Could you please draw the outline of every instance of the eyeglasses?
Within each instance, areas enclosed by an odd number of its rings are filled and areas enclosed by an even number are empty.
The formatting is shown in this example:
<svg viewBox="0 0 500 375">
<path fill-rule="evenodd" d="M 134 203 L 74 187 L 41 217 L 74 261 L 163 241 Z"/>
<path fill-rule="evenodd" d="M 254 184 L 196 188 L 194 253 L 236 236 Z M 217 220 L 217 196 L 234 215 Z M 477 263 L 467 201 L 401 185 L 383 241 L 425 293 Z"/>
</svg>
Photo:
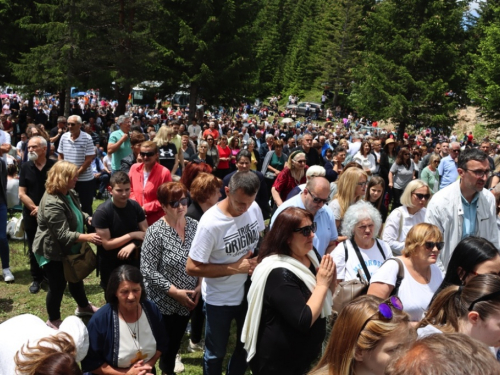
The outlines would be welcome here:
<svg viewBox="0 0 500 375">
<path fill-rule="evenodd" d="M 142 152 L 141 150 L 140 155 L 143 157 L 151 157 L 155 155 L 157 153 L 153 152 Z"/>
<path fill-rule="evenodd" d="M 381 303 L 378 307 L 378 311 L 373 315 L 368 318 L 361 327 L 360 332 L 362 332 L 369 321 L 372 320 L 378 313 L 382 317 L 387 320 L 391 320 L 394 316 L 393 309 L 401 311 L 403 310 L 403 305 L 400 299 L 396 296 L 391 296 L 390 298 Z"/>
<path fill-rule="evenodd" d="M 500 290 L 497 291 L 489 294 L 488 294 L 477 299 L 473 301 L 470 305 L 468 309 L 468 311 L 472 311 L 474 307 L 475 304 L 480 302 L 485 301 L 491 300 L 499 296 L 500 296 Z"/>
<path fill-rule="evenodd" d="M 452 149 L 451 152 L 455 153 L 459 153 L 462 151 L 459 149 Z"/>
<path fill-rule="evenodd" d="M 430 194 L 413 193 L 413 195 L 414 195 L 420 200 L 424 199 L 427 200 L 430 198 Z"/>
<path fill-rule="evenodd" d="M 77 123 L 76 123 L 68 122 L 67 125 L 70 126 L 75 126 L 79 124 Z"/>
<path fill-rule="evenodd" d="M 430 251 L 432 251 L 434 248 L 435 246 L 438 250 L 438 251 L 442 250 L 442 249 L 444 246 L 444 242 L 434 242 L 426 241 L 425 244 L 425 248 Z"/>
<path fill-rule="evenodd" d="M 189 202 L 189 198 L 185 197 L 177 201 L 172 201 L 167 203 L 173 208 L 177 208 L 180 206 L 178 205 L 187 206 L 188 202 Z"/>
<path fill-rule="evenodd" d="M 367 181 L 363 182 L 357 183 L 357 185 L 363 187 L 367 185 L 369 183 Z"/>
<path fill-rule="evenodd" d="M 435 161 L 432 163 L 437 164 L 441 163 L 439 162 L 441 161 Z"/>
<path fill-rule="evenodd" d="M 328 199 L 322 199 L 313 195 L 311 191 L 308 190 L 307 192 L 310 194 L 313 199 L 313 202 L 317 204 L 326 204 L 328 201 Z"/>
<path fill-rule="evenodd" d="M 465 171 L 469 171 L 473 173 L 477 178 L 483 178 L 485 175 L 488 179 L 492 174 L 493 173 L 489 170 L 474 170 L 464 169 Z"/>
<path fill-rule="evenodd" d="M 305 237 L 309 237 L 311 234 L 316 232 L 317 226 L 316 222 L 313 222 L 311 225 L 302 227 L 300 228 L 294 229 L 293 232 L 301 232 L 301 234 Z"/>
</svg>

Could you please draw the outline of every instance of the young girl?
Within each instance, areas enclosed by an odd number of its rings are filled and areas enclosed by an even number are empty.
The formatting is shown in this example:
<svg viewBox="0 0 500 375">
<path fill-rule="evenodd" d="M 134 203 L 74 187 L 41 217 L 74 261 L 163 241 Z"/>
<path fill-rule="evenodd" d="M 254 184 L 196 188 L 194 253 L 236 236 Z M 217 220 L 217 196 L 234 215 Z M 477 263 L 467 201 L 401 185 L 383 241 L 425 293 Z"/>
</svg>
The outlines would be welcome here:
<svg viewBox="0 0 500 375">
<path fill-rule="evenodd" d="M 387 215 L 387 209 L 383 201 L 384 199 L 385 184 L 384 179 L 378 176 L 373 176 L 370 180 L 367 187 L 366 194 L 366 200 L 372 204 L 380 213 L 382 217 L 382 222 L 385 222 Z"/>
</svg>

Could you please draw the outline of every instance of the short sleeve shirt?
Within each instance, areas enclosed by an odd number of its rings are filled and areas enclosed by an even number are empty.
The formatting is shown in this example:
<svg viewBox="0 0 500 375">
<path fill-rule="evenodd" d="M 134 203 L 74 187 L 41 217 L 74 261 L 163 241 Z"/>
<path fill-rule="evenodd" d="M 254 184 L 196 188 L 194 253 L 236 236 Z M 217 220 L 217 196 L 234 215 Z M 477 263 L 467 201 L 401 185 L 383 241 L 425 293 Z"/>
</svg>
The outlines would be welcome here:
<svg viewBox="0 0 500 375">
<path fill-rule="evenodd" d="M 40 171 L 35 165 L 33 161 L 29 161 L 21 165 L 19 180 L 19 186 L 26 188 L 26 195 L 32 200 L 34 204 L 38 206 L 45 192 L 45 183 L 47 178 L 47 174 L 51 167 L 55 164 L 55 160 L 47 159 L 45 166 Z M 30 211 L 24 205 L 24 216 L 28 218 Z"/>
<path fill-rule="evenodd" d="M 112 159 L 111 163 L 112 165 L 112 169 L 116 171 L 120 170 L 121 164 L 121 160 L 131 154 L 132 152 L 130 140 L 129 136 L 112 155 Z M 120 129 L 111 133 L 108 144 L 114 144 L 118 142 L 122 137 L 125 133 Z"/>
<path fill-rule="evenodd" d="M 83 165 L 85 161 L 85 157 L 91 155 L 95 155 L 95 148 L 91 136 L 81 130 L 79 137 L 74 141 L 70 139 L 71 133 L 69 132 L 65 133 L 61 136 L 58 152 L 64 154 L 64 160 L 69 161 L 79 167 Z M 79 181 L 89 181 L 94 179 L 90 165 L 78 178 Z"/>
<path fill-rule="evenodd" d="M 234 263 L 249 252 L 253 252 L 258 244 L 260 232 L 264 230 L 264 223 L 262 213 L 257 203 L 253 202 L 248 211 L 237 217 L 227 217 L 216 204 L 204 213 L 199 223 L 198 228 L 188 256 L 193 260 L 201 263 L 224 264 Z M 217 306 L 235 306 L 240 305 L 244 297 L 244 284 L 248 277 L 246 273 L 215 278 L 204 277 L 202 284 L 202 296 L 206 303 Z"/>
</svg>

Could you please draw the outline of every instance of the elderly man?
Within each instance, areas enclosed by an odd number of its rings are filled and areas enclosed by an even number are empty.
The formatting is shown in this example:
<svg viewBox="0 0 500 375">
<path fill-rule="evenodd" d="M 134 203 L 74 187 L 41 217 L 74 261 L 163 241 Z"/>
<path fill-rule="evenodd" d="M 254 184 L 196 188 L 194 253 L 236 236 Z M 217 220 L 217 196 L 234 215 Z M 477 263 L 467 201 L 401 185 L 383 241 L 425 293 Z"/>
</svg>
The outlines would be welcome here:
<svg viewBox="0 0 500 375">
<path fill-rule="evenodd" d="M 35 136 L 28 141 L 27 153 L 28 151 L 28 162 L 23 163 L 20 171 L 19 184 L 19 197 L 23 205 L 23 217 L 25 232 L 27 236 L 28 247 L 30 266 L 30 273 L 32 278 L 32 282 L 29 288 L 30 293 L 35 294 L 39 292 L 41 284 L 43 280 L 43 272 L 38 263 L 33 253 L 32 246 L 38 225 L 37 220 L 38 205 L 45 192 L 45 184 L 48 172 L 56 161 L 46 158 L 47 150 L 47 142 L 43 137 Z"/>
<path fill-rule="evenodd" d="M 491 172 L 486 153 L 476 149 L 466 149 L 458 158 L 458 171 L 459 179 L 435 194 L 429 203 L 425 217 L 425 222 L 436 225 L 443 234 L 444 245 L 438 260 L 445 270 L 457 244 L 463 239 L 469 236 L 475 236 L 482 237 L 490 241 L 498 248 L 499 244 L 499 233 L 496 222 L 496 205 L 494 196 L 484 187 Z M 452 143 L 452 153 L 455 146 Z"/>
<path fill-rule="evenodd" d="M 57 119 L 57 126 L 52 128 L 49 133 L 50 139 L 50 143 L 55 145 L 56 149 L 56 151 L 59 146 L 59 144 L 61 136 L 67 131 L 67 121 L 65 117 L 60 115 Z"/>
<path fill-rule="evenodd" d="M 313 136 L 309 133 L 303 134 L 301 146 L 296 147 L 292 152 L 297 150 L 301 150 L 305 153 L 306 157 L 307 165 L 309 166 L 318 165 L 322 165 L 322 160 L 317 150 L 312 147 L 313 143 Z"/>
<path fill-rule="evenodd" d="M 331 209 L 326 205 L 330 192 L 330 183 L 323 177 L 314 177 L 308 181 L 305 188 L 302 193 L 291 198 L 281 204 L 274 214 L 271 220 L 271 226 L 278 215 L 287 207 L 297 207 L 305 209 L 314 215 L 314 221 L 317 226 L 317 230 L 313 242 L 315 248 L 321 256 L 330 253 L 335 247 L 338 234 L 335 224 L 335 218 Z"/>
<path fill-rule="evenodd" d="M 460 153 L 460 144 L 457 142 L 453 142 L 451 145 L 451 150 L 449 150 L 449 155 L 442 159 L 439 165 L 438 170 L 440 177 L 440 189 L 442 189 L 453 183 L 457 180 L 459 175 L 457 170 L 457 166 L 458 160 Z"/>
<path fill-rule="evenodd" d="M 131 127 L 131 121 L 129 117 L 123 115 L 118 117 L 117 123 L 121 129 L 115 131 L 111 133 L 109 140 L 107 149 L 109 154 L 113 157 L 111 159 L 112 169 L 112 174 L 121 169 L 121 161 L 132 153 L 131 145 L 130 141 L 129 134 Z"/>
<path fill-rule="evenodd" d="M 91 136 L 81 130 L 82 122 L 81 117 L 77 115 L 73 115 L 68 118 L 68 123 L 69 131 L 63 134 L 60 139 L 60 143 L 58 149 L 58 156 L 59 160 L 65 160 L 75 164 L 78 168 L 78 181 L 76 184 L 75 189 L 79 194 L 82 210 L 92 216 L 92 206 L 95 190 L 95 185 L 94 178 L 90 166 L 95 156 L 95 150 Z"/>
</svg>

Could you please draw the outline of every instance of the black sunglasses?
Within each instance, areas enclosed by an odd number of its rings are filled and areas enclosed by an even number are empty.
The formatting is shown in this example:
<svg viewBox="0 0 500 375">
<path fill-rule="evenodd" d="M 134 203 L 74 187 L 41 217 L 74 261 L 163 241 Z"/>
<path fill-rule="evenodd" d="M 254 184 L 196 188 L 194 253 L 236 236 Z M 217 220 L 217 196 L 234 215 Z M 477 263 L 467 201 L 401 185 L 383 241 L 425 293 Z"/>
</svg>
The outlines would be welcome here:
<svg viewBox="0 0 500 375">
<path fill-rule="evenodd" d="M 172 208 L 178 208 L 179 206 L 180 205 L 187 206 L 189 199 L 190 198 L 184 197 L 177 201 L 172 201 L 168 203 Z"/>
<path fill-rule="evenodd" d="M 426 241 L 425 244 L 425 248 L 430 251 L 434 249 L 435 246 L 440 252 L 444 246 L 444 242 L 434 242 Z"/>
<path fill-rule="evenodd" d="M 317 226 L 316 222 L 313 222 L 311 225 L 302 227 L 300 228 L 294 229 L 293 232 L 301 232 L 304 237 L 309 237 L 312 231 L 312 233 L 314 233 L 316 232 Z"/>
<path fill-rule="evenodd" d="M 155 155 L 157 153 L 153 152 L 142 152 L 141 150 L 140 155 L 143 157 L 151 157 Z"/>
<path fill-rule="evenodd" d="M 322 199 L 313 195 L 308 189 L 308 192 L 311 196 L 313 198 L 313 202 L 317 204 L 321 204 L 319 203 L 326 204 L 328 201 L 328 199 Z"/>
<path fill-rule="evenodd" d="M 412 193 L 420 200 L 424 199 L 427 200 L 430 198 L 430 194 Z"/>
</svg>

